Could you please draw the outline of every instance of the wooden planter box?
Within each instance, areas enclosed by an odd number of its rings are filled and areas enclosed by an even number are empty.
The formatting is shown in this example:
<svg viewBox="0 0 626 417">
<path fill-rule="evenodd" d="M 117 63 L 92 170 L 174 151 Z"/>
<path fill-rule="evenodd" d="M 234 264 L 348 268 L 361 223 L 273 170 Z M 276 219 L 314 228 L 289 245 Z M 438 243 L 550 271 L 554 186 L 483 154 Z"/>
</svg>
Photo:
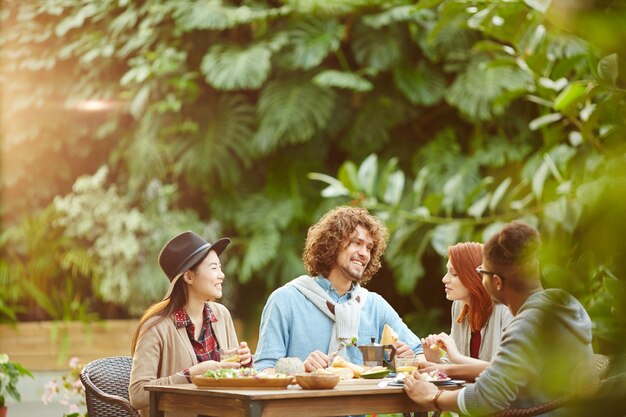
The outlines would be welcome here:
<svg viewBox="0 0 626 417">
<path fill-rule="evenodd" d="M 68 370 L 68 360 L 76 355 L 84 365 L 94 359 L 110 356 L 130 355 L 132 336 L 137 324 L 138 320 L 107 320 L 88 324 L 80 322 L 68 322 L 64 323 L 47 321 L 37 322 L 20 322 L 16 326 L 0 325 L 0 353 L 7 353 L 12 361 L 18 362 L 31 371 L 45 371 Z M 235 319 L 235 327 L 240 338 L 244 339 L 247 333 L 241 321 Z M 253 353 L 256 347 L 256 335 L 251 341 L 248 337 L 248 342 Z M 63 349 L 63 334 L 67 335 L 66 343 L 67 348 Z"/>
<path fill-rule="evenodd" d="M 0 352 L 7 352 L 12 361 L 20 363 L 31 371 L 67 370 L 69 358 L 77 356 L 83 364 L 100 357 L 123 355 L 130 355 L 132 335 L 138 320 L 107 320 L 95 323 L 69 322 L 64 323 L 47 321 L 18 323 L 16 326 L 0 325 Z M 67 335 L 67 349 L 62 348 L 64 335 Z"/>
</svg>

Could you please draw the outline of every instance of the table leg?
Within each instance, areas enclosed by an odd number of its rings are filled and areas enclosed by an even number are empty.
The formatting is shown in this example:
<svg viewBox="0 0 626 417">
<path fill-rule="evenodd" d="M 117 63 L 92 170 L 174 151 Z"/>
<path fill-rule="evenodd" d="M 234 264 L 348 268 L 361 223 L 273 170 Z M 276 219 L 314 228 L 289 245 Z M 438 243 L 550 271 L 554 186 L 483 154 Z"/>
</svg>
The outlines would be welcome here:
<svg viewBox="0 0 626 417">
<path fill-rule="evenodd" d="M 262 402 L 252 401 L 246 404 L 246 417 L 261 417 L 263 409 Z"/>
<path fill-rule="evenodd" d="M 149 401 L 150 417 L 164 417 L 164 412 L 159 410 L 158 409 L 158 393 L 155 391 L 151 391 L 150 394 Z"/>
</svg>

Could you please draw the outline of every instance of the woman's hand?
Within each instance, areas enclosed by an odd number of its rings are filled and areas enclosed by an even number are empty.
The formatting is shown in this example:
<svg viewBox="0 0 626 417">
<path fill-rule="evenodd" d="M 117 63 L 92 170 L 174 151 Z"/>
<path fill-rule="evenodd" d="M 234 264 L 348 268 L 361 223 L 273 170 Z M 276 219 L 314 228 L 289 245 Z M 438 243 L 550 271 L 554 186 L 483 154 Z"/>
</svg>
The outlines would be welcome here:
<svg viewBox="0 0 626 417">
<path fill-rule="evenodd" d="M 421 339 L 422 347 L 423 351 L 426 361 L 436 363 L 441 363 L 441 353 L 440 349 L 442 345 L 439 336 L 446 333 L 442 333 L 439 335 L 431 334 L 426 337 Z"/>
<path fill-rule="evenodd" d="M 203 375 L 206 371 L 211 370 L 215 371 L 216 370 L 226 368 L 237 368 L 241 367 L 241 364 L 237 362 L 220 362 L 209 360 L 197 364 L 189 368 L 190 376 Z"/>
<path fill-rule="evenodd" d="M 239 357 L 239 363 L 242 365 L 247 365 L 251 363 L 252 359 L 252 355 L 248 346 L 246 342 L 242 341 L 237 349 L 237 354 Z"/>
<path fill-rule="evenodd" d="M 427 408 L 432 405 L 431 400 L 439 389 L 433 384 L 423 380 L 415 372 L 411 375 L 410 375 L 404 379 L 404 389 L 409 398 L 421 407 Z"/>
<path fill-rule="evenodd" d="M 453 338 L 445 333 L 443 332 L 437 335 L 430 335 L 422 340 L 422 346 L 427 360 L 431 362 L 440 363 L 441 353 L 441 349 L 446 351 L 451 362 L 458 362 L 461 355 L 457 348 Z"/>
</svg>

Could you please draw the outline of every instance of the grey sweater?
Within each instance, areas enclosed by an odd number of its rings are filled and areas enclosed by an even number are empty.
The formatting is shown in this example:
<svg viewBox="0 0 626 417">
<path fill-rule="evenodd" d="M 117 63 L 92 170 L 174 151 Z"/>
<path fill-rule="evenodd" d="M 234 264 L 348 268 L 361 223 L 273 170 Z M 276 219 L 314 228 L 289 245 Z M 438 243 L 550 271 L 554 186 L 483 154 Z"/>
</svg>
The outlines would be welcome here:
<svg viewBox="0 0 626 417">
<path fill-rule="evenodd" d="M 532 294 L 524 303 L 504 333 L 500 347 L 491 366 L 478 377 L 475 383 L 468 386 L 463 392 L 466 409 L 472 415 L 486 415 L 510 407 L 518 408 L 535 406 L 568 394 L 580 393 L 597 383 L 591 343 L 591 321 L 587 313 L 579 302 L 565 291 L 554 289 L 548 289 Z"/>
</svg>

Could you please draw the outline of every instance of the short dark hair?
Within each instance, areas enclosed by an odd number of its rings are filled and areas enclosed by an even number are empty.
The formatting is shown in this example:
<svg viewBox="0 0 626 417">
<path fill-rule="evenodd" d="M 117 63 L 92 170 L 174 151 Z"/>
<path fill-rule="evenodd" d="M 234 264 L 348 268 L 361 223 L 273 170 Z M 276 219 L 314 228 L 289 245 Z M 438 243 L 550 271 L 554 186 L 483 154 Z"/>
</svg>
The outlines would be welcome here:
<svg viewBox="0 0 626 417">
<path fill-rule="evenodd" d="M 539 232 L 533 227 L 519 221 L 515 221 L 506 225 L 497 233 L 490 238 L 484 246 L 484 258 L 499 272 L 505 277 L 518 278 L 517 282 L 512 282 L 513 285 L 523 283 L 519 280 L 531 279 L 539 275 L 538 264 L 538 254 L 541 244 L 541 240 Z"/>
<path fill-rule="evenodd" d="M 363 226 L 370 234 L 373 241 L 373 245 L 370 256 L 370 260 L 363 274 L 361 284 L 366 284 L 381 267 L 381 258 L 386 249 L 388 236 L 388 231 L 385 225 L 377 218 L 373 216 L 364 208 L 341 206 L 329 211 L 315 224 L 309 228 L 303 253 L 303 261 L 305 267 L 311 276 L 323 275 L 327 278 L 335 263 L 339 252 L 345 242 L 352 237 L 359 225 Z"/>
</svg>

